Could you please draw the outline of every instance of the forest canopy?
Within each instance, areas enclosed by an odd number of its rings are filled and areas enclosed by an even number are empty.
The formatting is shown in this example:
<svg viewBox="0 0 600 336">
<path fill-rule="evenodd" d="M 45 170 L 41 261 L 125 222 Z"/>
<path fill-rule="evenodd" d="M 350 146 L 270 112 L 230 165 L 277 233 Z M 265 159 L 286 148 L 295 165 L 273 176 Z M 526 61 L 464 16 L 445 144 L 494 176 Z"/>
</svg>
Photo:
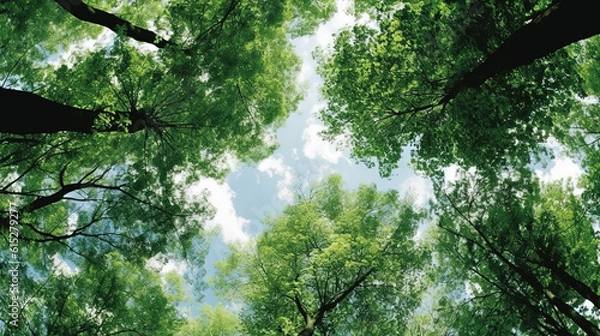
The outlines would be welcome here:
<svg viewBox="0 0 600 336">
<path fill-rule="evenodd" d="M 469 0 L 350 1 L 347 13 L 354 18 L 333 36 L 333 43 L 312 53 L 323 81 L 318 116 L 324 124 L 323 137 L 388 178 L 409 154 L 414 172 L 433 181 L 433 196 L 428 203 L 417 205 L 411 196 L 365 184 L 348 188 L 349 178 L 322 168 L 313 184 L 295 189 L 294 201 L 262 220 L 254 238 L 229 245 L 227 255 L 213 265 L 204 265 L 211 238 L 207 225 L 217 213 L 207 191 L 191 193 L 189 187 L 208 177 L 223 182 L 236 164 L 251 166 L 273 155 L 278 147 L 277 131 L 300 105 L 306 88 L 297 79 L 304 76 L 303 61 L 293 48 L 297 37 L 310 36 L 339 10 L 336 0 L 294 1 L 222 0 L 208 1 L 25 0 L 0 2 L 0 97 L 5 106 L 0 125 L 0 191 L 1 273 L 10 275 L 0 297 L 0 332 L 4 335 L 444 335 L 600 335 L 600 56 L 600 2 L 593 0 L 529 0 L 517 2 Z M 582 173 L 578 180 L 548 180 L 540 174 L 555 153 L 569 159 Z M 204 306 L 192 317 L 182 308 L 191 296 L 198 302 L 214 290 L 222 303 Z M 183 272 L 160 272 L 167 263 L 182 265 Z M 212 271 L 210 284 L 205 281 L 207 268 Z"/>
</svg>

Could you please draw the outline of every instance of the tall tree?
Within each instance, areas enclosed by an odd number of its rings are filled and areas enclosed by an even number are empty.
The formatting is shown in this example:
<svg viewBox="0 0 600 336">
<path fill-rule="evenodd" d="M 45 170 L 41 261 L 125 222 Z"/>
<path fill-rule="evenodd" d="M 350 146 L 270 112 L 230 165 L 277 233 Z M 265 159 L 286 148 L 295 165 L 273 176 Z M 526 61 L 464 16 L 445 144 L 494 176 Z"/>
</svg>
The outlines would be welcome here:
<svg viewBox="0 0 600 336">
<path fill-rule="evenodd" d="M 5 182 L 0 193 L 11 196 L 25 216 L 33 212 L 39 223 L 43 211 L 69 203 L 71 210 L 77 208 L 107 217 L 107 207 L 82 206 L 107 197 L 117 197 L 121 200 L 135 200 L 145 205 L 133 213 L 168 223 L 204 207 L 183 211 L 172 201 L 185 199 L 175 194 L 181 189 L 174 186 L 173 177 L 185 170 L 192 179 L 200 175 L 222 177 L 227 170 L 225 162 L 232 156 L 242 161 L 252 161 L 267 156 L 274 148 L 273 131 L 294 107 L 299 97 L 294 84 L 298 62 L 287 39 L 287 34 L 297 31 L 302 22 L 312 22 L 313 26 L 333 12 L 331 2 L 264 5 L 254 2 L 229 2 L 187 4 L 179 1 L 146 3 L 143 9 L 135 4 L 120 6 L 113 1 L 100 3 L 113 11 L 110 15 L 89 3 L 78 1 L 58 1 L 54 3 L 32 0 L 0 4 L 2 30 L 14 32 L 3 35 L 0 42 L 3 54 L 0 64 L 0 93 L 8 108 L 0 130 L 3 145 L 0 163 Z M 158 50 L 141 47 L 135 34 L 129 28 L 136 30 L 151 21 L 162 35 L 165 31 L 175 46 Z M 119 23 L 114 27 L 119 33 L 93 48 L 79 48 L 88 39 L 97 37 L 106 18 L 142 23 Z M 46 224 L 59 230 L 47 230 L 39 226 L 31 229 L 43 239 L 64 240 L 80 229 L 67 234 L 66 220 Z M 125 223 L 115 223 L 116 217 L 131 223 L 131 218 L 115 210 L 110 213 L 112 228 L 119 228 Z M 81 10 L 97 19 L 84 20 L 71 15 Z M 56 65 L 52 59 L 62 52 L 70 56 Z M 116 198 L 102 204 L 119 207 Z M 7 217 L 1 216 L 1 227 L 7 229 Z M 304 19 L 312 10 L 321 15 Z M 149 215 L 150 208 L 163 216 Z M 18 110 L 11 111 L 9 106 L 18 106 Z"/>
<path fill-rule="evenodd" d="M 80 268 L 112 252 L 140 268 L 149 257 L 186 258 L 196 273 L 195 281 L 202 282 L 202 260 L 207 248 L 203 238 L 202 223 L 213 214 L 204 197 L 194 199 L 185 193 L 185 185 L 204 176 L 222 178 L 228 170 L 230 160 L 255 161 L 268 155 L 275 149 L 274 130 L 295 107 L 300 95 L 295 85 L 299 62 L 288 40 L 288 34 L 306 32 L 333 12 L 332 1 L 313 2 L 209 1 L 147 1 L 143 3 L 113 1 L 57 1 L 25 0 L 0 3 L 0 50 L 0 95 L 6 104 L 0 129 L 0 203 L 5 210 L 11 201 L 19 214 L 20 254 L 25 268 L 40 275 L 39 281 L 58 281 L 51 273 L 51 256 L 58 255 L 67 262 Z M 4 212 L 0 217 L 3 242 L 9 242 L 10 221 Z M 50 297 L 57 287 L 48 287 L 39 297 Z"/>
<path fill-rule="evenodd" d="M 424 215 L 405 200 L 400 200 L 396 191 L 378 192 L 374 186 L 361 185 L 357 191 L 343 191 L 340 176 L 333 175 L 316 187 L 310 195 L 285 208 L 282 215 L 266 220 L 267 228 L 256 241 L 247 246 L 234 247 L 228 259 L 219 264 L 218 288 L 243 300 L 242 320 L 245 335 L 340 335 L 353 334 L 392 335 L 401 334 L 406 318 L 420 302 L 421 280 L 424 265 L 428 262 L 428 254 L 415 237 L 415 232 Z"/>
<path fill-rule="evenodd" d="M 211 306 L 205 305 L 200 308 L 200 314 L 197 318 L 190 319 L 180 328 L 176 334 L 176 336 L 211 336 L 215 335 L 224 336 L 238 336 L 242 335 L 241 322 L 238 316 L 230 311 L 220 303 L 215 306 Z"/>
<path fill-rule="evenodd" d="M 3 314 L 4 330 L 0 329 L 0 334 L 7 335 L 166 335 L 173 335 L 176 329 L 182 322 L 182 318 L 175 308 L 177 302 L 169 300 L 164 291 L 161 279 L 159 275 L 138 265 L 129 263 L 118 253 L 112 252 L 90 262 L 76 266 L 67 264 L 64 260 L 57 258 L 53 260 L 53 267 L 50 277 L 40 273 L 35 275 L 26 273 L 24 267 L 19 277 L 19 289 L 24 301 L 20 302 L 18 324 L 12 325 L 13 318 Z M 4 306 L 11 304 L 10 297 L 3 295 L 0 299 Z M 7 274 L 8 263 L 2 262 L 2 268 Z"/>
<path fill-rule="evenodd" d="M 53 3 L 33 0 L 0 4 L 2 30 L 14 32 L 2 36 L 3 57 L 0 63 L 0 95 L 8 106 L 18 106 L 20 110 L 7 113 L 0 129 L 3 145 L 0 163 L 5 182 L 0 193 L 11 196 L 25 216 L 34 212 L 38 222 L 43 211 L 68 203 L 71 209 L 78 208 L 112 218 L 111 227 L 118 228 L 123 224 L 113 222 L 117 217 L 128 222 L 136 222 L 121 211 L 106 212 L 107 207 L 84 206 L 104 197 L 118 197 L 126 205 L 135 200 L 145 205 L 133 213 L 162 222 L 172 222 L 183 215 L 200 212 L 205 205 L 182 211 L 174 201 L 184 200 L 173 182 L 175 176 L 185 170 L 190 180 L 201 176 L 223 177 L 227 170 L 225 161 L 233 157 L 246 162 L 266 157 L 274 148 L 273 130 L 294 107 L 299 97 L 294 84 L 298 59 L 293 54 L 286 34 L 297 30 L 297 25 L 305 21 L 301 16 L 316 10 L 322 16 L 309 18 L 313 25 L 332 13 L 331 2 L 266 5 L 250 2 L 228 2 L 188 4 L 180 1 L 147 3 L 143 9 L 134 4 L 119 6 L 114 2 L 102 2 L 115 13 L 108 14 L 90 4 L 79 1 L 60 1 Z M 155 50 L 141 47 L 136 36 L 126 27 L 138 28 L 150 22 L 177 46 Z M 106 24 L 100 24 L 108 17 L 135 23 L 117 24 L 118 33 L 96 47 L 76 49 L 89 38 L 96 38 Z M 52 232 L 40 227 L 32 228 L 49 239 L 66 239 L 66 220 L 48 225 L 60 229 Z M 79 8 L 100 20 L 78 20 L 71 16 Z M 51 59 L 61 52 L 70 56 L 57 65 Z M 114 198 L 108 203 L 114 208 L 121 206 Z M 1 227 L 7 229 L 6 217 L 2 216 Z M 190 224 L 198 222 L 186 216 Z M 46 15 L 35 15 L 42 9 Z M 163 215 L 150 215 L 149 210 Z"/>
<path fill-rule="evenodd" d="M 505 179 L 499 184 L 492 184 L 481 176 L 464 174 L 462 179 L 454 183 L 440 202 L 439 223 L 440 264 L 446 265 L 448 279 L 458 287 L 453 290 L 464 293 L 453 310 L 460 312 L 453 327 L 461 335 L 520 333 L 526 335 L 600 335 L 600 330 L 597 312 L 600 308 L 600 265 L 598 261 L 599 241 L 593 226 L 594 219 L 582 199 L 560 183 L 542 185 L 526 176 Z"/>
<path fill-rule="evenodd" d="M 586 182 L 586 186 L 583 196 L 591 211 L 596 215 L 600 214 L 600 130 L 598 126 L 600 122 L 600 103 L 598 99 L 600 95 L 600 61 L 597 56 L 600 52 L 600 37 L 596 36 L 585 43 L 583 61 L 578 69 L 584 79 L 584 86 L 585 94 L 580 101 L 580 108 L 572 109 L 569 114 L 564 115 L 556 119 L 555 133 L 560 141 L 565 144 L 571 157 L 575 159 L 584 169 L 584 178 Z"/>
<path fill-rule="evenodd" d="M 388 174 L 396 165 L 406 145 L 413 146 L 417 167 L 434 173 L 438 167 L 456 163 L 464 166 L 497 167 L 509 161 L 529 161 L 530 151 L 537 151 L 538 143 L 545 141 L 552 130 L 553 118 L 569 111 L 575 105 L 575 94 L 582 95 L 581 79 L 578 75 L 575 55 L 580 56 L 580 45 L 573 43 L 598 33 L 599 26 L 591 13 L 599 10 L 597 1 L 526 1 L 515 4 L 498 1 L 439 1 L 380 2 L 359 2 L 358 11 L 367 11 L 376 21 L 354 26 L 339 34 L 331 55 L 323 54 L 321 72 L 325 78 L 324 93 L 329 102 L 321 117 L 329 126 L 327 133 L 332 139 L 339 135 L 352 147 L 355 156 L 371 164 L 378 163 L 381 173 Z M 577 21 L 574 25 L 564 23 Z"/>
</svg>

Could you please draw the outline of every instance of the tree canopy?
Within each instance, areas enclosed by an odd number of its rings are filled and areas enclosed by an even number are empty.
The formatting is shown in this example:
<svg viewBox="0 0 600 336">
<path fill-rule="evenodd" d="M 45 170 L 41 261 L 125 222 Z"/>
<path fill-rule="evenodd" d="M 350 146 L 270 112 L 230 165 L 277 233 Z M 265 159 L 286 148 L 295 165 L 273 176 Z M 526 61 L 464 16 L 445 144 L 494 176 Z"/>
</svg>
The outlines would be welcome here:
<svg viewBox="0 0 600 336">
<path fill-rule="evenodd" d="M 179 331 L 174 335 L 179 336 L 212 336 L 216 335 L 223 336 L 236 336 L 241 335 L 241 324 L 238 316 L 219 303 L 214 307 L 205 305 L 200 308 L 200 314 L 198 317 L 188 321 L 188 323 L 183 325 Z"/>
<path fill-rule="evenodd" d="M 327 105 L 319 113 L 326 126 L 325 137 L 350 147 L 355 158 L 389 176 L 409 149 L 415 170 L 433 179 L 435 196 L 423 210 L 395 191 L 378 191 L 374 184 L 347 191 L 340 175 L 333 175 L 297 194 L 294 202 L 264 221 L 265 230 L 249 242 L 232 244 L 227 258 L 217 263 L 213 286 L 228 304 L 203 305 L 198 315 L 190 318 L 180 306 L 188 295 L 201 299 L 206 288 L 204 262 L 208 247 L 204 225 L 215 213 L 205 193 L 188 194 L 188 186 L 204 178 L 225 179 L 233 164 L 255 162 L 268 157 L 277 147 L 275 132 L 298 105 L 303 93 L 296 80 L 302 67 L 289 39 L 311 33 L 336 11 L 336 1 L 183 0 L 128 2 L 112 0 L 0 1 L 0 95 L 5 111 L 0 122 L 0 207 L 0 229 L 5 243 L 0 250 L 0 271 L 13 281 L 0 303 L 14 312 L 0 317 L 2 335 L 362 335 L 600 335 L 600 128 L 600 20 L 600 0 L 527 0 L 518 2 L 470 0 L 355 0 L 350 11 L 356 19 L 336 35 L 332 47 L 315 53 L 324 82 L 322 92 Z M 583 168 L 579 181 L 546 181 L 532 172 L 550 156 L 550 141 Z M 186 264 L 183 274 L 157 272 L 168 260 Z M 453 164 L 457 168 L 457 179 L 446 179 L 443 170 Z"/>
<path fill-rule="evenodd" d="M 598 335 L 598 263 L 597 218 L 598 212 L 597 59 L 599 26 L 590 13 L 599 10 L 597 1 L 526 1 L 513 4 L 497 1 L 440 1 L 377 2 L 367 1 L 356 2 L 355 11 L 368 16 L 338 34 L 333 47 L 318 54 L 325 83 L 322 89 L 328 104 L 320 113 L 328 128 L 325 135 L 350 147 L 354 157 L 372 166 L 377 165 L 382 175 L 390 175 L 405 151 L 410 148 L 414 167 L 435 179 L 436 201 L 430 205 L 438 227 L 436 242 L 439 251 L 439 265 L 432 274 L 439 285 L 455 281 L 437 308 L 445 314 L 432 313 L 427 323 L 447 324 L 420 331 L 438 329 L 451 334 Z M 560 183 L 542 183 L 532 177 L 533 165 L 550 154 L 545 143 L 558 140 L 560 148 L 583 166 L 584 174 L 578 185 L 582 192 Z M 451 165 L 471 169 L 448 190 L 442 169 Z"/>
<path fill-rule="evenodd" d="M 207 249 L 202 224 L 214 214 L 204 196 L 192 197 L 186 194 L 186 186 L 201 177 L 223 178 L 228 171 L 230 161 L 254 162 L 267 156 L 277 147 L 273 132 L 295 108 L 301 94 L 295 84 L 300 61 L 293 51 L 287 36 L 307 33 L 335 11 L 331 1 L 266 3 L 258 1 L 162 1 L 137 2 L 64 0 L 56 1 L 0 2 L 0 27 L 4 33 L 0 39 L 0 96 L 5 107 L 0 130 L 0 206 L 18 212 L 19 255 L 23 270 L 37 274 L 21 281 L 22 288 L 32 289 L 20 304 L 25 317 L 39 314 L 42 322 L 48 314 L 35 308 L 35 289 L 54 282 L 42 295 L 50 298 L 59 287 L 77 280 L 60 278 L 54 273 L 53 255 L 81 272 L 97 264 L 106 266 L 108 256 L 115 253 L 142 271 L 149 258 L 185 259 L 190 266 L 188 275 L 201 299 L 204 256 Z M 73 322 L 92 318 L 82 306 L 75 306 L 79 317 L 56 319 L 56 330 L 78 330 Z M 5 211 L 0 217 L 0 227 L 7 243 L 12 229 L 10 216 Z M 150 329 L 135 326 L 133 317 L 121 333 L 152 333 Z M 119 328 L 94 329 L 87 333 L 112 334 Z M 120 323 L 128 323 L 126 314 L 113 313 Z M 163 300 L 161 291 L 153 291 L 151 300 Z M 9 261 L 12 255 L 3 249 L 2 263 Z M 66 298 L 55 305 L 74 305 Z M 31 330 L 40 329 L 44 321 Z"/>
<path fill-rule="evenodd" d="M 529 162 L 530 155 L 538 155 L 540 143 L 557 134 L 555 120 L 578 108 L 576 97 L 584 97 L 579 62 L 589 57 L 576 42 L 599 33 L 599 26 L 589 13 L 599 10 L 597 1 L 526 1 L 508 5 L 499 1 L 438 1 L 383 2 L 376 5 L 366 1 L 356 10 L 368 12 L 374 21 L 354 25 L 338 34 L 333 50 L 321 56 L 322 74 L 325 78 L 324 93 L 329 105 L 322 111 L 322 118 L 329 127 L 326 133 L 333 139 L 340 134 L 352 149 L 354 156 L 370 164 L 377 163 L 382 174 L 387 175 L 396 167 L 405 146 L 412 146 L 416 167 L 433 175 L 438 168 L 454 163 L 462 166 L 494 169 L 510 162 Z"/>
<path fill-rule="evenodd" d="M 295 204 L 287 206 L 281 215 L 266 220 L 266 229 L 251 245 L 234 247 L 228 259 L 219 265 L 219 274 L 216 283 L 223 293 L 243 299 L 242 322 L 245 335 L 341 335 L 352 334 L 393 335 L 402 334 L 407 317 L 419 305 L 424 267 L 428 261 L 428 253 L 415 236 L 417 228 L 425 214 L 407 201 L 400 199 L 396 191 L 380 192 L 373 186 L 362 185 L 355 191 L 344 191 L 340 175 L 333 175 L 313 189 L 308 196 L 299 198 Z"/>
<path fill-rule="evenodd" d="M 495 184 L 478 174 L 463 173 L 461 179 L 451 185 L 440 201 L 438 227 L 440 264 L 445 265 L 443 273 L 449 288 L 463 295 L 453 308 L 454 322 L 461 335 L 504 334 L 545 335 L 600 335 L 598 312 L 600 308 L 600 267 L 599 260 L 600 242 L 594 228 L 595 218 L 580 196 L 574 194 L 573 189 L 560 183 L 541 184 L 527 175 L 515 175 Z"/>
</svg>

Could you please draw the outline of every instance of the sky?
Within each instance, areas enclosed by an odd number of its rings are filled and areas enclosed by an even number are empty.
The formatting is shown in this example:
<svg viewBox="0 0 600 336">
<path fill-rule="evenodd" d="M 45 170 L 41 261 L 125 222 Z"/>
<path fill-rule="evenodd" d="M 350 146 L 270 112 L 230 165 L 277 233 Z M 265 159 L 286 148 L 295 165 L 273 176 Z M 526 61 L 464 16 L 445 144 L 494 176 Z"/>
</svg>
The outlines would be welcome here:
<svg viewBox="0 0 600 336">
<path fill-rule="evenodd" d="M 316 72 L 317 65 L 311 56 L 316 47 L 325 48 L 331 45 L 336 32 L 353 23 L 353 18 L 343 12 L 347 2 L 338 2 L 338 8 L 342 8 L 333 18 L 319 27 L 315 34 L 291 40 L 296 52 L 304 60 L 298 79 L 299 85 L 306 85 L 307 91 L 297 109 L 277 132 L 279 148 L 269 157 L 252 165 L 244 166 L 232 162 L 232 171 L 223 182 L 207 178 L 189 187 L 189 193 L 199 193 L 206 189 L 209 193 L 209 200 L 216 209 L 215 217 L 206 224 L 208 229 L 217 229 L 221 232 L 210 240 L 210 247 L 205 264 L 208 278 L 214 273 L 213 263 L 226 257 L 228 244 L 247 241 L 258 235 L 263 229 L 262 220 L 267 216 L 280 214 L 284 206 L 291 203 L 295 192 L 299 191 L 303 185 L 321 180 L 333 172 L 341 174 L 347 188 L 354 189 L 360 184 L 375 184 L 380 191 L 395 189 L 400 192 L 401 197 L 410 195 L 418 205 L 424 206 L 433 195 L 431 182 L 415 173 L 409 165 L 409 158 L 406 154 L 389 178 L 381 178 L 376 168 L 369 168 L 351 158 L 347 149 L 341 149 L 322 139 L 319 133 L 326 128 L 318 117 L 318 111 L 326 106 L 319 92 L 323 81 Z M 536 173 L 543 182 L 570 177 L 576 180 L 582 173 L 581 168 L 563 154 L 557 143 L 551 141 L 546 145 L 553 150 L 555 158 L 545 167 L 536 167 Z M 170 263 L 162 270 L 182 272 L 185 267 L 180 263 Z M 205 294 L 203 303 L 214 305 L 218 301 L 209 289 Z M 456 177 L 456 166 L 445 169 L 445 177 L 450 181 Z"/>
</svg>

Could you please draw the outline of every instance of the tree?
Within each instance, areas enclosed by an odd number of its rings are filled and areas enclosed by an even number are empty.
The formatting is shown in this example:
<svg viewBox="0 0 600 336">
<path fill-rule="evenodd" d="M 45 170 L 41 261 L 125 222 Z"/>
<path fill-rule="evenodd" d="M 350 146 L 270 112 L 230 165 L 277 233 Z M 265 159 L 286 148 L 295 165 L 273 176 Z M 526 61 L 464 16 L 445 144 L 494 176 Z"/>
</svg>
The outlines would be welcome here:
<svg viewBox="0 0 600 336">
<path fill-rule="evenodd" d="M 236 336 L 241 335 L 241 323 L 238 316 L 228 310 L 220 303 L 215 306 L 211 306 L 205 305 L 200 308 L 200 316 L 196 318 L 188 320 L 177 333 L 176 336 L 213 336 L 217 335 L 222 336 Z"/>
<path fill-rule="evenodd" d="M 593 226 L 594 218 L 580 196 L 574 195 L 572 187 L 565 187 L 562 183 L 540 184 L 522 171 L 496 184 L 476 174 L 463 174 L 461 179 L 453 184 L 439 204 L 439 256 L 441 265 L 446 265 L 446 283 L 453 283 L 456 287 L 448 286 L 454 291 L 463 293 L 451 310 L 459 313 L 452 327 L 461 335 L 502 334 L 545 335 L 599 335 L 600 286 L 598 254 L 600 242 Z"/>
<path fill-rule="evenodd" d="M 20 275 L 19 288 L 25 298 L 20 308 L 18 326 L 10 325 L 11 318 L 3 314 L 2 321 L 5 325 L 2 334 L 7 335 L 164 335 L 173 335 L 175 330 L 182 322 L 182 318 L 174 307 L 177 302 L 169 300 L 165 294 L 158 274 L 128 262 L 118 253 L 113 252 L 73 270 L 64 260 L 57 259 L 51 276 L 41 279 L 39 274 L 35 276 L 28 275 L 24 272 Z M 3 295 L 1 301 L 6 307 L 10 304 L 8 297 Z M 2 268 L 7 274 L 8 263 L 2 262 Z"/>
<path fill-rule="evenodd" d="M 505 163 L 529 162 L 531 153 L 537 155 L 539 143 L 546 141 L 553 130 L 553 121 L 577 107 L 575 95 L 584 96 L 577 67 L 581 45 L 573 43 L 599 33 L 599 27 L 591 15 L 599 9 L 597 1 L 526 1 L 515 4 L 496 1 L 439 1 L 380 2 L 360 2 L 357 11 L 367 11 L 375 21 L 357 25 L 340 33 L 331 54 L 321 54 L 322 74 L 325 78 L 324 95 L 329 101 L 321 116 L 330 129 L 326 133 L 332 140 L 342 134 L 356 157 L 372 165 L 378 162 L 381 173 L 388 174 L 396 166 L 405 146 L 413 146 L 416 167 L 434 175 L 438 168 L 454 163 L 465 167 L 476 166 L 480 169 L 500 167 Z M 578 23 L 566 30 L 565 20 Z"/>
<path fill-rule="evenodd" d="M 241 317 L 245 335 L 339 335 L 354 334 L 393 335 L 402 334 L 406 318 L 420 302 L 421 280 L 424 265 L 428 262 L 428 255 L 415 236 L 416 230 L 424 215 L 407 201 L 399 199 L 396 191 L 379 192 L 372 186 L 363 185 L 353 192 L 343 190 L 340 176 L 334 175 L 319 185 L 307 197 L 299 197 L 298 202 L 285 208 L 282 215 L 266 220 L 266 230 L 251 245 L 234 247 L 228 259 L 218 265 L 217 288 L 229 295 L 240 298 L 244 306 Z"/>
<path fill-rule="evenodd" d="M 12 197 L 22 214 L 42 223 L 46 214 L 61 209 L 60 216 L 44 227 L 24 221 L 32 231 L 28 238 L 39 241 L 64 241 L 83 233 L 95 223 L 109 221 L 110 234 L 127 224 L 136 235 L 127 237 L 141 244 L 150 242 L 139 239 L 139 231 L 172 232 L 175 226 L 184 242 L 198 232 L 200 222 L 211 215 L 202 199 L 190 205 L 173 181 L 184 172 L 190 181 L 201 175 L 220 178 L 228 172 L 225 161 L 233 157 L 247 163 L 262 158 L 274 150 L 273 131 L 294 107 L 299 97 L 294 85 L 298 62 L 287 39 L 287 33 L 306 31 L 333 12 L 330 2 L 261 4 L 254 2 L 220 1 L 215 3 L 147 2 L 143 9 L 136 5 L 120 6 L 110 1 L 98 4 L 112 9 L 112 15 L 94 5 L 75 0 L 51 2 L 33 0 L 0 4 L 2 30 L 14 32 L 0 38 L 4 58 L 0 62 L 0 95 L 7 104 L 20 107 L 19 112 L 7 113 L 0 129 L 3 148 L 0 157 L 1 175 L 6 177 L 0 193 Z M 81 44 L 103 32 L 101 26 L 117 31 L 107 41 L 90 48 L 80 48 Z M 69 232 L 65 210 L 93 219 Z M 167 42 L 148 41 L 149 29 L 142 26 L 151 22 Z M 51 62 L 60 51 L 69 58 L 57 64 Z M 147 247 L 155 253 L 163 250 L 167 240 L 163 235 L 161 246 Z M 7 230 L 7 217 L 1 216 L 0 227 Z M 132 225 L 145 219 L 144 227 Z"/>
<path fill-rule="evenodd" d="M 56 255 L 80 269 L 110 253 L 115 253 L 137 267 L 143 267 L 148 258 L 160 256 L 189 261 L 197 287 L 201 289 L 203 260 L 206 250 L 202 225 L 213 213 L 203 196 L 193 199 L 186 195 L 185 185 L 202 177 L 222 178 L 228 172 L 228 160 L 255 161 L 268 155 L 275 149 L 274 130 L 295 107 L 301 93 L 294 87 L 299 64 L 287 38 L 289 34 L 306 32 L 333 12 L 332 1 L 263 3 L 258 1 L 147 1 L 142 5 L 134 2 L 61 0 L 57 1 L 26 0 L 0 3 L 0 28 L 4 33 L 0 38 L 0 96 L 7 105 L 0 128 L 0 204 L 5 210 L 12 206 L 19 215 L 20 257 L 24 267 L 39 275 L 35 282 L 56 281 L 49 258 Z M 4 212 L 0 217 L 0 227 L 8 246 L 11 224 Z M 56 286 L 39 292 L 40 297 L 51 297 Z"/>
<path fill-rule="evenodd" d="M 584 169 L 585 190 L 583 196 L 590 211 L 596 215 L 600 215 L 600 183 L 600 135 L 600 130 L 597 126 L 600 122 L 600 105 L 597 100 L 600 95 L 600 76 L 598 59 L 597 55 L 600 50 L 600 38 L 597 36 L 588 40 L 583 49 L 585 54 L 579 70 L 584 80 L 585 99 L 580 102 L 580 108 L 574 109 L 568 114 L 557 120 L 556 132 L 557 136 L 565 146 L 570 156 L 578 162 Z"/>
<path fill-rule="evenodd" d="M 176 116 L 189 116 L 188 109 L 192 109 L 206 118 L 200 111 L 230 115 L 230 122 L 238 127 L 253 125 L 243 131 L 248 132 L 255 128 L 272 124 L 281 115 L 285 116 L 294 102 L 293 77 L 290 72 L 297 62 L 286 39 L 286 33 L 292 33 L 306 21 L 302 16 L 321 14 L 310 18 L 314 25 L 334 12 L 331 2 L 261 5 L 254 2 L 219 1 L 215 4 L 154 1 L 142 10 L 137 6 L 115 6 L 115 10 L 143 22 L 151 22 L 171 37 L 167 41 L 151 31 L 122 18 L 76 0 L 57 1 L 45 22 L 35 22 L 32 18 L 38 3 L 32 0 L 24 3 L 20 6 L 4 5 L 2 9 L 7 15 L 4 25 L 24 34 L 25 39 L 20 41 L 21 51 L 14 47 L 16 55 L 9 55 L 2 73 L 6 76 L 1 95 L 5 101 L 31 108 L 19 114 L 10 114 L 0 130 L 5 133 L 29 134 L 65 131 L 86 132 L 107 130 L 94 124 L 100 121 L 109 121 L 109 131 L 126 130 L 131 132 L 150 127 L 175 127 L 170 121 Z M 56 79 L 48 76 L 54 69 L 35 65 L 37 61 L 44 60 L 59 47 L 66 49 L 74 42 L 46 30 L 64 22 L 73 23 L 72 17 L 81 20 L 75 24 L 79 36 L 94 37 L 99 31 L 94 25 L 112 29 L 125 41 L 143 42 L 159 48 L 143 57 L 131 55 L 131 48 L 108 48 L 89 60 L 88 68 L 80 68 L 68 74 L 59 72 L 59 76 L 68 75 L 71 85 L 75 77 L 83 80 L 85 87 L 69 86 L 54 96 L 47 91 L 59 91 L 55 84 L 45 84 Z M 14 78 L 19 90 L 36 91 L 47 85 L 52 87 L 40 95 L 7 88 L 6 81 Z M 130 73 L 134 78 L 124 79 L 120 72 L 137 65 L 139 73 Z M 34 44 L 42 53 L 27 53 Z M 228 101 L 228 106 L 219 106 L 219 97 Z M 12 22 L 17 19 L 25 19 L 25 24 Z M 196 125 L 193 118 L 186 125 Z M 206 119 L 200 126 L 209 124 Z M 299 23 L 290 25 L 292 19 Z M 217 126 L 227 127 L 227 122 Z M 268 88 L 268 103 L 265 96 Z M 42 73 L 34 76 L 33 71 Z"/>
</svg>

